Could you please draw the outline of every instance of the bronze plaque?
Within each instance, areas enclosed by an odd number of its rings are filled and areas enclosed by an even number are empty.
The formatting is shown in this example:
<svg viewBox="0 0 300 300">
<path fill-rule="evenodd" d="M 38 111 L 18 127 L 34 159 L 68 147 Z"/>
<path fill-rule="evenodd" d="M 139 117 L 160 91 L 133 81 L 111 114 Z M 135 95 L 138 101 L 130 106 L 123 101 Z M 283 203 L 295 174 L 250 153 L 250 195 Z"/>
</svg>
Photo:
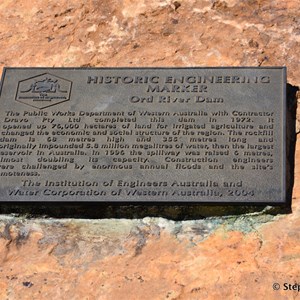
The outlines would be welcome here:
<svg viewBox="0 0 300 300">
<path fill-rule="evenodd" d="M 95 68 L 91 69 L 73 68 L 4 68 L 1 84 L 0 109 L 0 201 L 5 202 L 33 201 L 94 202 L 152 202 L 229 203 L 233 204 L 258 203 L 285 204 L 286 200 L 286 69 L 281 67 L 246 68 Z"/>
</svg>

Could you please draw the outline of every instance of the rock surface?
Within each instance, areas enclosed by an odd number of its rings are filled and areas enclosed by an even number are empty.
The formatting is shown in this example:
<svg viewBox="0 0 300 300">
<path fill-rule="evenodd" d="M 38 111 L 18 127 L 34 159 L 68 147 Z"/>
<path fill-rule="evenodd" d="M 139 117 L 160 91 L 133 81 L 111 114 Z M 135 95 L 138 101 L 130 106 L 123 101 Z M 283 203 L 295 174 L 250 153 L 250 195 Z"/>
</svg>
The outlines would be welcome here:
<svg viewBox="0 0 300 300">
<path fill-rule="evenodd" d="M 0 5 L 1 51 L 0 62 L 1 66 L 135 66 L 248 66 L 287 65 L 290 83 L 299 86 L 300 21 L 299 2 L 295 0 L 281 1 L 253 0 L 237 1 L 205 0 L 201 1 L 141 0 L 103 1 L 63 0 L 58 2 L 53 0 L 41 0 L 23 1 L 2 0 Z"/>
<path fill-rule="evenodd" d="M 272 216 L 267 210 L 259 213 L 176 222 L 160 218 L 87 220 L 77 219 L 31 219 L 6 215 L 0 216 L 0 299 L 219 299 L 295 299 L 300 296 L 297 290 L 284 290 L 284 284 L 300 284 L 300 145 L 298 141 L 296 151 L 295 184 L 293 194 L 292 214 Z M 111 1 L 53 0 L 2 0 L 0 4 L 0 39 L 1 43 L 0 66 L 110 66 L 249 66 L 286 65 L 288 69 L 288 83 L 300 87 L 299 55 L 300 51 L 300 19 L 299 2 L 294 0 L 283 1 L 249 0 L 206 1 L 134 0 Z M 280 290 L 273 290 L 273 283 L 281 284 Z"/>
</svg>

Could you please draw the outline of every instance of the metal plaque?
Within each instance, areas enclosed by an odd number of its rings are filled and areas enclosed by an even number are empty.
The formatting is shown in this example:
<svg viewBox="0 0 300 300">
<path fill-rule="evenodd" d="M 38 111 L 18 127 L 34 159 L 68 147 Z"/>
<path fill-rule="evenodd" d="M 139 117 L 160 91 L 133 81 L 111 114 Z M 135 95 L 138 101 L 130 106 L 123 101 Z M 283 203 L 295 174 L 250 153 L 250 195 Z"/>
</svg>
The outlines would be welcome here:
<svg viewBox="0 0 300 300">
<path fill-rule="evenodd" d="M 0 202 L 34 201 L 128 202 L 152 202 L 229 203 L 233 204 L 258 203 L 285 204 L 286 197 L 286 69 L 281 67 L 270 67 L 256 68 L 246 67 L 242 68 L 96 68 L 92 69 L 72 68 L 6 68 L 3 73 L 0 94 Z"/>
</svg>

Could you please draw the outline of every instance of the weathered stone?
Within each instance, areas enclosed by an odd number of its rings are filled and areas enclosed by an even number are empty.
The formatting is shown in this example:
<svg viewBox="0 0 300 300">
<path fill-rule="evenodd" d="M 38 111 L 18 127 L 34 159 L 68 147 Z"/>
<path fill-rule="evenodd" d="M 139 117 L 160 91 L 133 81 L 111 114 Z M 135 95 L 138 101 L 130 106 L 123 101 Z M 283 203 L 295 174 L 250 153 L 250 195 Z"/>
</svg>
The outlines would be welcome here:
<svg viewBox="0 0 300 300">
<path fill-rule="evenodd" d="M 226 295 L 230 298 L 238 294 L 239 298 L 272 296 L 277 299 L 294 291 L 284 291 L 274 292 L 271 287 L 274 282 L 283 283 L 297 280 L 298 270 L 295 265 L 299 255 L 297 248 L 299 241 L 299 208 L 292 215 L 272 217 L 267 212 L 237 217 L 210 218 L 205 220 L 177 222 L 156 218 L 149 218 L 129 220 L 76 220 L 72 219 L 60 220 L 26 219 L 3 216 L 1 222 L 1 260 L 0 277 L 2 297 L 12 299 L 37 298 L 42 299 L 66 296 L 70 298 L 113 299 L 158 299 L 181 297 L 185 299 L 217 298 Z M 246 280 L 249 284 L 243 285 L 240 280 Z"/>
<path fill-rule="evenodd" d="M 300 72 L 298 67 L 299 39 L 299 17 L 298 2 L 294 0 L 284 1 L 212 1 L 190 1 L 180 2 L 182 6 L 174 5 L 174 1 L 146 0 L 98 2 L 74 1 L 62 0 L 59 4 L 54 1 L 41 2 L 36 0 L 30 2 L 3 0 L 0 7 L 0 19 L 2 51 L 0 66 L 146 66 L 234 66 L 287 65 L 290 84 L 299 85 Z"/>
</svg>

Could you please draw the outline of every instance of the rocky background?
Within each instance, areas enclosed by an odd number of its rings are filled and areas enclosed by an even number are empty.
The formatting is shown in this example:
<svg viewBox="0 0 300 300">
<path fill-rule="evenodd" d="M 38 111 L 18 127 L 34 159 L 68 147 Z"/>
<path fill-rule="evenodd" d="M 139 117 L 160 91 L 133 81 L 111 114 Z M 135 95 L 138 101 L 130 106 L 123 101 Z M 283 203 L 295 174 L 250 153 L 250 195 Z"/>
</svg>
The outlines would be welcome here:
<svg viewBox="0 0 300 300">
<path fill-rule="evenodd" d="M 292 213 L 271 215 L 268 208 L 261 212 L 185 221 L 174 221 L 161 218 L 125 219 L 103 219 L 99 220 L 27 218 L 23 215 L 0 215 L 0 299 L 130 299 L 299 299 L 300 275 L 300 148 L 299 141 L 296 146 L 295 182 L 293 196 Z M 299 1 L 293 0 L 197 0 L 117 0 L 30 0 L 0 0 L 0 66 L 44 66 L 55 67 L 150 66 L 288 66 L 288 83 L 296 87 L 300 86 L 299 54 L 300 50 L 300 18 Z"/>
</svg>

